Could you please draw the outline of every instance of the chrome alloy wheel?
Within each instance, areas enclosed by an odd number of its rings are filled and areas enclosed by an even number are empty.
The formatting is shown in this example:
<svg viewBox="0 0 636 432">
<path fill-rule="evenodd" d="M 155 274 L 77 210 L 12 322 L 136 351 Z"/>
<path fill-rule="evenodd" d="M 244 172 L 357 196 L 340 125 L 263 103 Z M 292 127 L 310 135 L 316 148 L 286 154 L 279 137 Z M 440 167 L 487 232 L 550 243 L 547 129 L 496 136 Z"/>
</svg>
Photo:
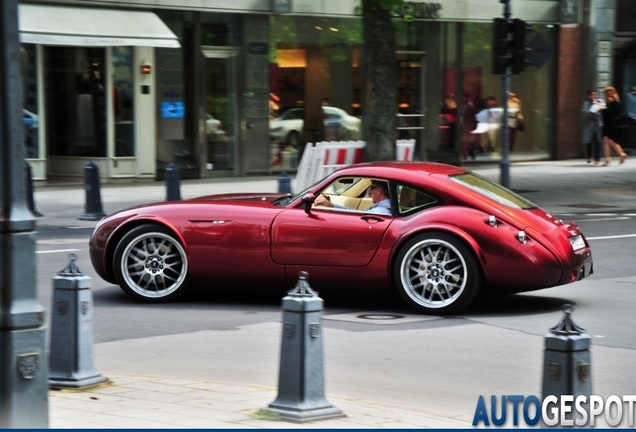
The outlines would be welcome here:
<svg viewBox="0 0 636 432">
<path fill-rule="evenodd" d="M 170 236 L 160 232 L 148 232 L 138 236 L 128 243 L 122 254 L 120 263 L 122 276 L 126 284 L 132 291 L 145 298 L 156 299 L 168 296 L 181 287 L 187 275 L 188 265 L 184 249 L 177 241 Z"/>
<path fill-rule="evenodd" d="M 468 278 L 468 267 L 462 253 L 453 245 L 445 240 L 430 238 L 418 242 L 412 245 L 403 258 L 400 267 L 400 273 L 401 283 L 404 291 L 412 301 L 421 306 L 430 309 L 438 309 L 447 307 L 456 301 L 462 294 L 466 286 Z"/>
</svg>

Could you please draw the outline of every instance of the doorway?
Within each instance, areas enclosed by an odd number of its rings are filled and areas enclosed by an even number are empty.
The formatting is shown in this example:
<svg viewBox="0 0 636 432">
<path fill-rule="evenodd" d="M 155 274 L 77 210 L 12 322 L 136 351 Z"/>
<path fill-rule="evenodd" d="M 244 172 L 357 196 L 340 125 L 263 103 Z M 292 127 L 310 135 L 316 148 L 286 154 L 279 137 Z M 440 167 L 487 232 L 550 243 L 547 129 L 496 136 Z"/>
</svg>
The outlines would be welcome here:
<svg viewBox="0 0 636 432">
<path fill-rule="evenodd" d="M 237 132 L 238 117 L 237 100 L 237 51 L 225 49 L 203 49 L 205 77 L 204 87 L 206 162 L 205 167 L 207 172 L 230 171 L 236 173 L 238 165 Z"/>
</svg>

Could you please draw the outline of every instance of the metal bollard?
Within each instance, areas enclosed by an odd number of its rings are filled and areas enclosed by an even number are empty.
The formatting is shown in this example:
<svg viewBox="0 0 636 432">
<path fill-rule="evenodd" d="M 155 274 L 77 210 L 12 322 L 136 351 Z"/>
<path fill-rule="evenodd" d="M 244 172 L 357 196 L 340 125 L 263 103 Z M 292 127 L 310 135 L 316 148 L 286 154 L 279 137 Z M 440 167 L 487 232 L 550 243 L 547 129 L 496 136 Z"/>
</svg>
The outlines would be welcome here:
<svg viewBox="0 0 636 432">
<path fill-rule="evenodd" d="M 97 166 L 91 161 L 84 167 L 84 186 L 86 191 L 85 212 L 78 220 L 93 221 L 102 219 L 105 215 L 102 209 L 102 205 L 100 191 L 99 171 Z"/>
<path fill-rule="evenodd" d="M 49 387 L 57 389 L 62 388 L 68 388 L 81 389 L 94 386 L 108 381 L 108 378 L 102 376 L 95 371 L 93 360 L 93 305 L 91 287 L 91 280 L 76 264 L 77 256 L 71 253 L 66 267 L 57 274 L 53 281 L 54 294 L 52 302 L 52 318 L 49 360 Z"/>
<path fill-rule="evenodd" d="M 570 317 L 573 311 L 573 306 L 568 304 L 563 307 L 564 315 L 561 321 L 546 334 L 545 339 L 542 394 L 542 398 L 552 395 L 559 397 L 563 395 L 573 395 L 575 400 L 580 395 L 589 397 L 591 393 L 590 344 L 592 339 L 586 334 L 584 329 L 575 324 Z"/>
<path fill-rule="evenodd" d="M 180 168 L 171 161 L 165 169 L 166 191 L 167 192 L 166 199 L 168 201 L 177 201 L 181 200 L 180 189 Z"/>
<path fill-rule="evenodd" d="M 279 177 L 278 180 L 278 192 L 281 193 L 285 193 L 290 194 L 292 193 L 291 186 L 291 180 L 290 178 L 284 170 Z"/>
<path fill-rule="evenodd" d="M 324 308 L 323 301 L 307 282 L 308 274 L 300 271 L 299 280 L 295 288 L 282 300 L 283 316 L 283 329 L 280 360 L 278 397 L 265 410 L 277 413 L 281 419 L 300 423 L 304 422 L 344 416 L 343 412 L 327 401 L 324 395 L 324 370 L 320 319 Z"/>
<path fill-rule="evenodd" d="M 33 190 L 32 169 L 29 163 L 25 159 L 24 163 L 23 176 L 24 174 L 25 195 L 26 201 L 29 209 L 34 216 L 38 217 L 42 217 L 43 215 L 35 209 L 34 199 L 33 194 Z"/>
</svg>

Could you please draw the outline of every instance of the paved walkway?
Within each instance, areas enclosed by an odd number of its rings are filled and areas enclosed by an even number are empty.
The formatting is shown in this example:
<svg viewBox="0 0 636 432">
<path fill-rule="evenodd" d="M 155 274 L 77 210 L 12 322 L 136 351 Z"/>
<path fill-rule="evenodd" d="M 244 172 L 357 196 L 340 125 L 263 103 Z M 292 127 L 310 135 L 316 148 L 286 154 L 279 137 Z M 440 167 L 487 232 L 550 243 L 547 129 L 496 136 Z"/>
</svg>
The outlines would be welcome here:
<svg viewBox="0 0 636 432">
<path fill-rule="evenodd" d="M 467 427 L 472 419 L 467 419 L 447 413 L 433 412 L 411 407 L 398 406 L 366 400 L 347 398 L 343 396 L 327 395 L 328 401 L 343 412 L 346 416 L 300 424 L 279 420 L 274 413 L 263 411 L 277 396 L 277 389 L 246 384 L 150 376 L 108 376 L 111 382 L 86 391 L 69 390 L 51 391 L 49 399 L 50 428 L 290 428 L 423 428 L 452 428 Z"/>
<path fill-rule="evenodd" d="M 450 412 L 431 411 L 415 406 L 399 406 L 367 399 L 351 398 L 344 394 L 326 394 L 329 401 L 347 416 L 301 424 L 285 422 L 261 410 L 277 397 L 277 388 L 246 383 L 213 381 L 180 376 L 176 367 L 173 376 L 164 372 L 156 376 L 119 373 L 111 367 L 107 376 L 112 382 L 84 391 L 71 390 L 49 391 L 50 428 L 358 428 L 421 428 L 470 427 L 472 419 Z M 636 156 L 621 164 L 615 163 L 607 167 L 589 166 L 584 160 L 514 163 L 510 170 L 510 187 L 555 214 L 628 210 L 636 208 Z M 69 226 L 94 226 L 96 222 L 76 220 L 84 211 L 84 191 L 81 185 L 37 186 L 35 194 L 36 208 L 45 215 L 38 219 L 38 225 L 65 223 Z M 101 195 L 105 213 L 111 213 L 127 206 L 165 199 L 165 184 L 156 182 L 129 185 L 102 185 Z M 276 177 L 246 178 L 183 181 L 181 191 L 183 199 L 205 194 L 240 191 L 277 191 Z M 473 170 L 495 180 L 499 180 L 500 166 L 473 165 Z M 197 359 L 188 359 L 190 366 L 195 368 Z M 147 370 L 151 375 L 154 369 L 147 366 Z"/>
</svg>

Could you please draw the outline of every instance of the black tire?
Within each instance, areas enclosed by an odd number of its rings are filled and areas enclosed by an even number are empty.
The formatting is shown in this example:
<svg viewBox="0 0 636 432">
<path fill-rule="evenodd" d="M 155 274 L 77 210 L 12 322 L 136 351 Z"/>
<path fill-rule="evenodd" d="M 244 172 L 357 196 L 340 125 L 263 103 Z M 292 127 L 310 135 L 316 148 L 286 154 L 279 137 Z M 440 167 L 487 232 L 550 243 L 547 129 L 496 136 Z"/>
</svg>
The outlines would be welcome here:
<svg viewBox="0 0 636 432">
<path fill-rule="evenodd" d="M 451 235 L 439 232 L 431 232 L 418 235 L 405 243 L 400 250 L 394 263 L 394 282 L 402 298 L 411 306 L 424 313 L 441 315 L 457 311 L 467 306 L 475 297 L 479 291 L 481 282 L 481 274 L 475 258 L 471 250 L 456 238 Z"/>
<path fill-rule="evenodd" d="M 287 144 L 297 149 L 301 142 L 300 134 L 296 131 L 290 131 L 287 137 Z"/>
<path fill-rule="evenodd" d="M 153 224 L 146 224 L 134 228 L 121 239 L 116 248 L 113 263 L 113 267 L 115 278 L 124 292 L 136 300 L 155 303 L 172 301 L 183 295 L 189 289 L 188 264 L 187 257 L 183 247 L 170 230 L 162 226 Z"/>
</svg>

